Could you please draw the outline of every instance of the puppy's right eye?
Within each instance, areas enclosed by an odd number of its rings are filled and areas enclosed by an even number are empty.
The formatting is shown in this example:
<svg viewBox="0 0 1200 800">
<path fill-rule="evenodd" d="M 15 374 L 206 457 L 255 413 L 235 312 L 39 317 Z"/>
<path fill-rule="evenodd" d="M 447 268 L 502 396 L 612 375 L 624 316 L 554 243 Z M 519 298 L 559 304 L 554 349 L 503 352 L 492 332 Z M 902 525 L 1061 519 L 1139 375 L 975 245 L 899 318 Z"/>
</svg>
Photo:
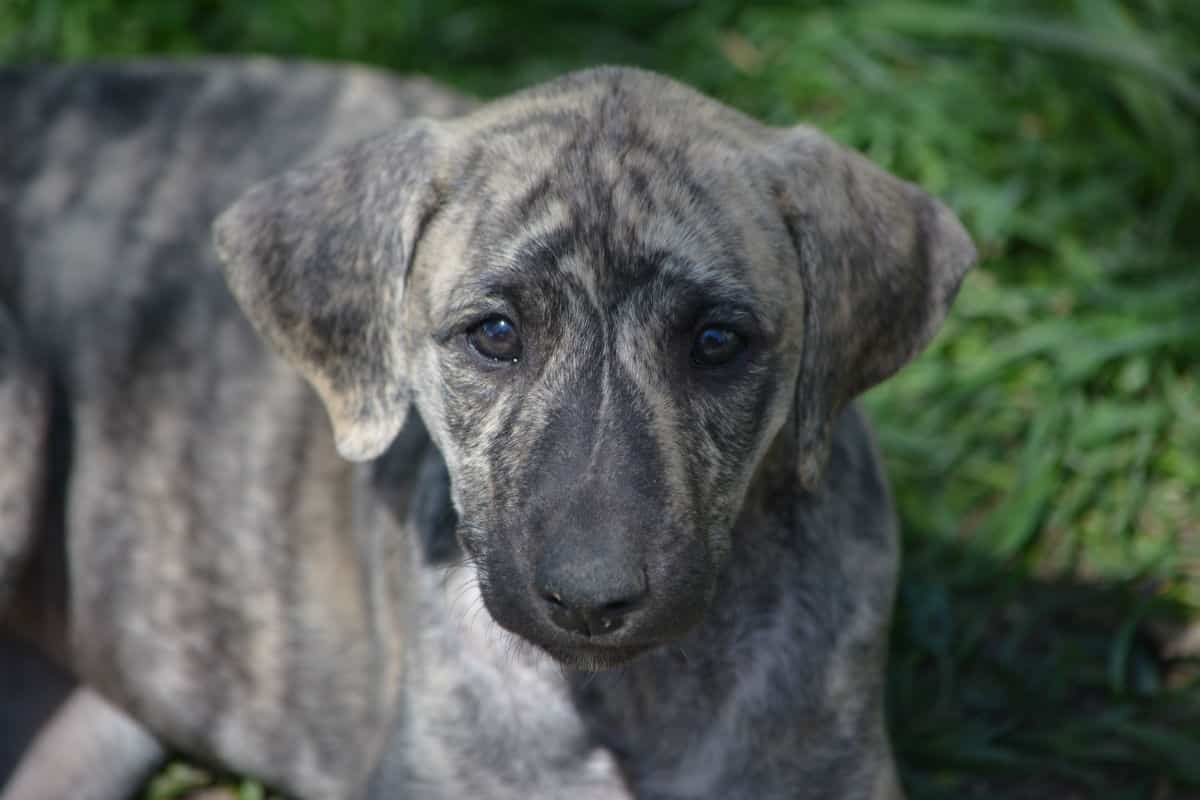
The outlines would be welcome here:
<svg viewBox="0 0 1200 800">
<path fill-rule="evenodd" d="M 716 325 L 712 325 L 701 330 L 695 339 L 691 354 L 692 363 L 699 368 L 712 368 L 722 366 L 734 360 L 745 348 L 744 338 L 732 329 Z"/>
<path fill-rule="evenodd" d="M 467 338 L 471 347 L 481 355 L 495 361 L 516 363 L 520 358 L 522 350 L 521 342 L 514 325 L 510 320 L 502 316 L 492 316 L 477 324 L 467 331 Z"/>
</svg>

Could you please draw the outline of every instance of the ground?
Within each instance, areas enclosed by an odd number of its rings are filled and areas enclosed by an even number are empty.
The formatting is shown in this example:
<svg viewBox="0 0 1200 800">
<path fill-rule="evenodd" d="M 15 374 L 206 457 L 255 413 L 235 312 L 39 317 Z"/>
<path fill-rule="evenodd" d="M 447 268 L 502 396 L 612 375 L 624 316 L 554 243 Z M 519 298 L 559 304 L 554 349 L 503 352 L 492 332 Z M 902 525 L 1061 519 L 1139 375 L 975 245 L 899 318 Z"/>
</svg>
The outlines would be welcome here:
<svg viewBox="0 0 1200 800">
<path fill-rule="evenodd" d="M 918 3 L 869 0 L 842 3 L 657 0 L 474 2 L 467 0 L 368 0 L 224 2 L 217 0 L 6 0 L 0 7 L 0 61 L 249 51 L 362 61 L 435 76 L 468 91 L 491 96 L 582 65 L 621 62 L 658 68 L 775 124 L 808 121 L 948 200 L 980 244 L 983 264 L 966 282 L 949 323 L 925 356 L 868 396 L 904 518 L 906 560 L 891 655 L 889 711 L 905 783 L 912 798 L 1200 798 L 1200 4 L 1189 0 L 973 0 Z M 175 799 L 206 778 L 180 766 L 160 777 L 146 796 Z M 262 796 L 260 786 L 232 781 L 228 792 L 245 800 Z"/>
</svg>

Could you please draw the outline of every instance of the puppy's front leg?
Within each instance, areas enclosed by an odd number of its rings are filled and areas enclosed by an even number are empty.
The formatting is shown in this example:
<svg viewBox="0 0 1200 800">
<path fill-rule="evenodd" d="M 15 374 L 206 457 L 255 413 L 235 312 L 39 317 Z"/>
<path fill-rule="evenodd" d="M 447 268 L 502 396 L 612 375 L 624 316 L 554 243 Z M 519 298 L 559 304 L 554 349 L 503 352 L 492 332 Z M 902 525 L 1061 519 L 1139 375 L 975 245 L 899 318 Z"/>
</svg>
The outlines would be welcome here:
<svg viewBox="0 0 1200 800">
<path fill-rule="evenodd" d="M 164 756 L 164 749 L 155 738 L 126 715 L 88 687 L 77 688 L 38 735 L 0 796 L 0 800 L 122 800 L 132 794 Z"/>
</svg>

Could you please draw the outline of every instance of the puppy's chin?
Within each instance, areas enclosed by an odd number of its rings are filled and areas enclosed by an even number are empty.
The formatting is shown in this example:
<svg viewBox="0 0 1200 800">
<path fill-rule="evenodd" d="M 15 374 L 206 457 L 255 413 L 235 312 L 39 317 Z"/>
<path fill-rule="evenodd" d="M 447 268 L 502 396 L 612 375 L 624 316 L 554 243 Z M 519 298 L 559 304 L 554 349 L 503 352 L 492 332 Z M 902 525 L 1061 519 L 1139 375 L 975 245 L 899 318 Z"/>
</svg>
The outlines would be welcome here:
<svg viewBox="0 0 1200 800">
<path fill-rule="evenodd" d="M 598 672 L 618 668 L 626 665 L 647 652 L 654 649 L 655 645 L 600 646 L 580 646 L 548 645 L 535 642 L 535 645 L 564 667 L 585 672 Z"/>
</svg>

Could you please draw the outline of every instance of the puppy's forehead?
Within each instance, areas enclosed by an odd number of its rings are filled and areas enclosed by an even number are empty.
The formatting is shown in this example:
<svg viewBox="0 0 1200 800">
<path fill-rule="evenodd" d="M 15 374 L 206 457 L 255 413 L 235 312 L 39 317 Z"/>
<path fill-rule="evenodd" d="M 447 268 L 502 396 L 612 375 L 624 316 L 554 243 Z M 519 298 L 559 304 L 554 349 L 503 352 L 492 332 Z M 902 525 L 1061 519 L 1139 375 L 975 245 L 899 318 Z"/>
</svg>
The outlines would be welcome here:
<svg viewBox="0 0 1200 800">
<path fill-rule="evenodd" d="M 533 280 L 552 271 L 565 272 L 599 299 L 621 293 L 663 274 L 675 285 L 722 289 L 732 296 L 769 298 L 781 295 L 779 266 L 788 260 L 787 239 L 779 213 L 772 205 L 771 178 L 757 154 L 767 129 L 729 108 L 662 77 L 625 69 L 594 71 L 488 106 L 462 122 L 460 167 L 451 187 L 457 209 L 454 222 L 462 249 L 459 277 L 447 289 L 477 286 L 491 272 Z"/>
</svg>

